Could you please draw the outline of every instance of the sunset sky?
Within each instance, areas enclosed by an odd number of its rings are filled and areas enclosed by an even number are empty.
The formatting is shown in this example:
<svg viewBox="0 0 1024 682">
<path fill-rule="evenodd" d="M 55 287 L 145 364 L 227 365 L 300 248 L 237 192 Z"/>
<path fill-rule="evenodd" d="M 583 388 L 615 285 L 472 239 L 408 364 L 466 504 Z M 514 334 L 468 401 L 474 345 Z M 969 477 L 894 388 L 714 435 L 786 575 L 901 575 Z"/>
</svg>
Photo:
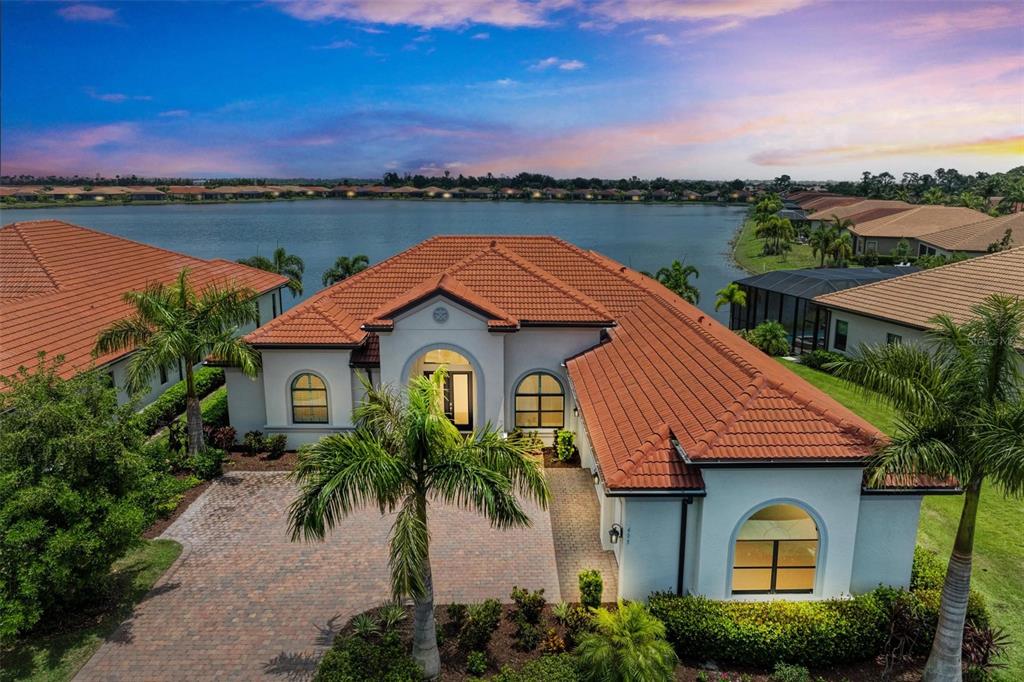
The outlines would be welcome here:
<svg viewBox="0 0 1024 682">
<path fill-rule="evenodd" d="M 2 172 L 215 176 L 372 177 L 387 171 L 511 174 L 527 170 L 565 176 L 709 178 L 771 178 L 784 172 L 801 179 L 855 178 L 862 170 L 930 172 L 938 167 L 994 172 L 1024 163 L 1024 13 L 1021 2 L 813 2 L 809 0 L 600 0 L 589 2 L 566 0 L 300 0 L 296 2 L 154 3 L 16 2 L 2 2 Z"/>
</svg>

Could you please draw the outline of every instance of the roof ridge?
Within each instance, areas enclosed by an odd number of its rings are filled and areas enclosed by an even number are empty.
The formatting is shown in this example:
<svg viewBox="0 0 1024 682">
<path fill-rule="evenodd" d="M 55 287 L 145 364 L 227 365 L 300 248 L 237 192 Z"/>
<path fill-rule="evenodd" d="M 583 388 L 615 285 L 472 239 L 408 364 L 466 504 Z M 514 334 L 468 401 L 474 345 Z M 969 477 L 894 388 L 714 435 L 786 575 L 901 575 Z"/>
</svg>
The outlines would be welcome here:
<svg viewBox="0 0 1024 682">
<path fill-rule="evenodd" d="M 952 268 L 978 262 L 983 260 L 1002 256 L 1024 250 L 1024 245 L 1005 250 L 986 254 L 949 263 L 932 268 L 929 268 L 903 274 L 896 277 L 860 285 L 847 289 L 817 296 L 813 300 L 824 300 L 834 296 L 838 296 L 854 290 L 858 293 L 876 286 L 918 276 L 922 276 L 948 268 Z"/>
<path fill-rule="evenodd" d="M 609 484 L 614 484 L 624 482 L 641 466 L 646 462 L 648 457 L 660 447 L 663 442 L 668 441 L 672 438 L 672 432 L 666 422 L 662 422 L 644 439 L 639 447 L 632 450 L 626 457 L 626 461 L 619 465 L 614 472 L 610 472 L 606 479 Z M 662 442 L 655 442 L 656 439 Z"/>
<path fill-rule="evenodd" d="M 12 232 L 21 240 L 27 250 L 29 251 L 36 262 L 43 271 L 54 287 L 58 291 L 62 290 L 62 284 L 53 272 L 52 272 L 34 246 L 20 228 L 23 223 L 19 223 L 15 222 L 5 227 L 10 227 Z M 54 222 L 52 221 L 26 221 L 29 222 Z"/>
</svg>

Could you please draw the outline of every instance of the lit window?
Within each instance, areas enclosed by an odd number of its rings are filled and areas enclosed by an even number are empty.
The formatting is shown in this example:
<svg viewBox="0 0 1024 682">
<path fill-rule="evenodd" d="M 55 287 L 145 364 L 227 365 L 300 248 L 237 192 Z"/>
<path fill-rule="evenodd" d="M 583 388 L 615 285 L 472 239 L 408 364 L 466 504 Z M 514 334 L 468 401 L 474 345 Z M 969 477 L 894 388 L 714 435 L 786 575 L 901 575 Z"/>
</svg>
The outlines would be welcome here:
<svg viewBox="0 0 1024 682">
<path fill-rule="evenodd" d="M 843 320 L 837 320 L 836 323 L 834 345 L 835 349 L 842 351 L 847 350 L 848 330 L 848 322 Z"/>
<path fill-rule="evenodd" d="M 515 426 L 523 428 L 562 428 L 564 424 L 564 391 L 560 382 L 551 374 L 539 372 L 526 376 L 516 388 L 515 399 Z"/>
<path fill-rule="evenodd" d="M 321 378 L 313 374 L 305 373 L 296 377 L 291 384 L 292 414 L 294 423 L 328 423 L 328 407 L 326 386 Z"/>
<path fill-rule="evenodd" d="M 814 521 L 804 510 L 792 505 L 779 504 L 767 507 L 757 512 L 744 522 L 737 536 L 733 569 L 732 590 L 734 594 L 773 593 L 811 593 L 814 587 L 819 539 L 818 529 Z"/>
</svg>

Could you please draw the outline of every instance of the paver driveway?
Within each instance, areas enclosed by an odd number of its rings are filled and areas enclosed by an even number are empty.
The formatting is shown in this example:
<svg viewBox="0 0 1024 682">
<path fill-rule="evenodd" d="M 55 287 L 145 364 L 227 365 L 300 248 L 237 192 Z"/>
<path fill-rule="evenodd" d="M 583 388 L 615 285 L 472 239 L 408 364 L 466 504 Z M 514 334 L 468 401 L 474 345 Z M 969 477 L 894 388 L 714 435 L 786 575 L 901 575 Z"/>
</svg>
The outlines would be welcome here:
<svg viewBox="0 0 1024 682">
<path fill-rule="evenodd" d="M 342 523 L 321 543 L 291 543 L 287 531 L 287 510 L 296 490 L 284 473 L 236 472 L 220 478 L 162 535 L 185 545 L 181 557 L 144 600 L 79 673 L 77 680 L 110 680 L 307 679 L 315 668 L 316 662 L 337 631 L 355 614 L 388 598 L 386 539 L 392 520 L 373 511 L 361 512 Z M 533 527 L 499 532 L 475 513 L 433 504 L 430 513 L 432 567 L 437 601 L 471 602 L 494 596 L 506 602 L 513 583 L 531 589 L 544 588 L 550 601 L 560 600 L 549 513 L 528 505 Z"/>
</svg>

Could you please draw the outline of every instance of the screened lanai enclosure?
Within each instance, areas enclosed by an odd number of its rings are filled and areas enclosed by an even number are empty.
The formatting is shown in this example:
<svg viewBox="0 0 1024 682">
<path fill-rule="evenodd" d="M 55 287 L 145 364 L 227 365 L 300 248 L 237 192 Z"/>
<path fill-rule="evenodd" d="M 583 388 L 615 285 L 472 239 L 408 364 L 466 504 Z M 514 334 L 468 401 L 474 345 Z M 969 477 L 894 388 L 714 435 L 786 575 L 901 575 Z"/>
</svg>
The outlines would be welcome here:
<svg viewBox="0 0 1024 682">
<path fill-rule="evenodd" d="M 790 352 L 795 355 L 817 349 L 827 349 L 830 325 L 829 310 L 812 300 L 817 296 L 883 280 L 916 271 L 914 266 L 881 266 L 868 268 L 823 268 L 771 271 L 736 281 L 746 294 L 746 306 L 730 306 L 730 328 L 734 330 L 750 330 L 767 320 L 780 322 L 786 330 L 790 341 Z"/>
</svg>

